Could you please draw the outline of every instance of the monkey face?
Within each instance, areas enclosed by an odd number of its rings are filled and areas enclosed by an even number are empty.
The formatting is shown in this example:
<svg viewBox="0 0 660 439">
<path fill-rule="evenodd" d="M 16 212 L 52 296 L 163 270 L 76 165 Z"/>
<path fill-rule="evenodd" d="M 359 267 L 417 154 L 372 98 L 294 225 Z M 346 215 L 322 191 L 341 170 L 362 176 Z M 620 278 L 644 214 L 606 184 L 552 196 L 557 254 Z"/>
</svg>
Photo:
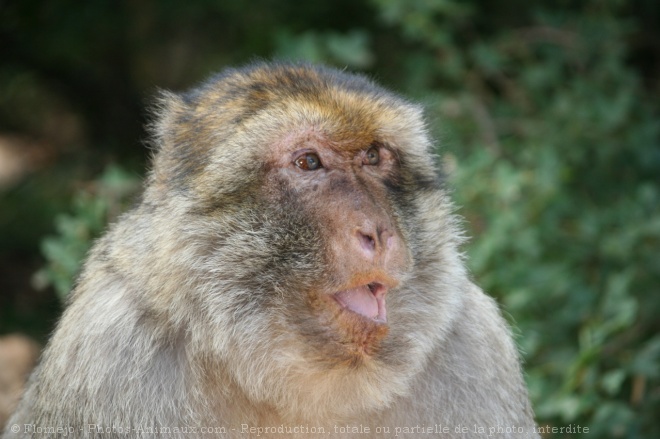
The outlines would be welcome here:
<svg viewBox="0 0 660 439">
<path fill-rule="evenodd" d="M 303 65 L 256 65 L 243 70 L 229 71 L 185 96 L 166 95 L 165 109 L 155 130 L 160 148 L 145 198 L 165 207 L 168 222 L 176 232 L 176 260 L 186 279 L 186 294 L 174 293 L 172 301 L 189 301 L 203 318 L 187 332 L 195 343 L 219 361 L 252 400 L 266 402 L 292 418 L 314 415 L 313 406 L 326 411 L 325 415 L 345 418 L 357 409 L 348 402 L 354 394 L 362 409 L 381 407 L 406 390 L 411 377 L 424 366 L 429 353 L 453 318 L 455 294 L 448 293 L 464 270 L 456 247 L 460 241 L 449 203 L 440 184 L 421 112 L 417 107 L 357 76 Z M 177 321 L 191 320 L 188 315 L 177 317 Z"/>
<path fill-rule="evenodd" d="M 396 288 L 409 268 L 411 256 L 395 215 L 385 181 L 399 178 L 400 166 L 394 152 L 378 141 L 365 142 L 358 128 L 352 134 L 342 133 L 348 138 L 335 140 L 336 134 L 326 127 L 317 125 L 286 132 L 283 138 L 273 141 L 261 194 L 265 203 L 289 206 L 296 210 L 309 224 L 315 224 L 320 232 L 316 238 L 322 242 L 318 258 L 322 268 L 316 283 L 296 292 L 295 305 L 289 308 L 296 311 L 288 316 L 291 325 L 306 336 L 309 348 L 317 351 L 315 357 L 328 363 L 346 361 L 352 363 L 363 361 L 374 355 L 388 331 L 386 298 L 389 291 Z"/>
</svg>

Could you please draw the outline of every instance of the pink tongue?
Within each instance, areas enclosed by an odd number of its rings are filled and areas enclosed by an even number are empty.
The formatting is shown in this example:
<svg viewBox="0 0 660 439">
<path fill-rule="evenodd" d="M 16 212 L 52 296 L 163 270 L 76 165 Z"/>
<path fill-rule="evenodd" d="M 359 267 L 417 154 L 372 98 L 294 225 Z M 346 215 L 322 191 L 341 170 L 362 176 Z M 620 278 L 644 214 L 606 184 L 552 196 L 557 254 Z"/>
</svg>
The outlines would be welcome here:
<svg viewBox="0 0 660 439">
<path fill-rule="evenodd" d="M 357 288 L 336 293 L 336 296 L 342 304 L 344 304 L 349 310 L 373 319 L 378 317 L 378 304 L 377 300 L 367 286 Z"/>
</svg>

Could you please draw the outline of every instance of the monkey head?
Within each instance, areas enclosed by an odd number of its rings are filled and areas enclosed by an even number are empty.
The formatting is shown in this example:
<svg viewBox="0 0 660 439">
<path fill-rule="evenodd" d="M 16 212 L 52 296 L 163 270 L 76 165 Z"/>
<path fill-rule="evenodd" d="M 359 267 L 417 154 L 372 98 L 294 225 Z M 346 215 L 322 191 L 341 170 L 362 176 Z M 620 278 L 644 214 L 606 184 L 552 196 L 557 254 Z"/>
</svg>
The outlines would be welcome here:
<svg viewBox="0 0 660 439">
<path fill-rule="evenodd" d="M 154 126 L 156 154 L 141 208 L 154 219 L 148 227 L 158 228 L 152 246 L 153 270 L 167 270 L 168 278 L 141 273 L 153 312 L 163 316 L 189 340 L 190 350 L 206 360 L 202 373 L 212 377 L 216 373 L 227 373 L 240 391 L 291 420 L 312 419 L 317 415 L 348 420 L 355 411 L 383 407 L 407 390 L 411 378 L 426 366 L 429 352 L 447 332 L 454 314 L 454 290 L 466 281 L 459 253 L 460 233 L 439 178 L 420 108 L 360 77 L 335 70 L 299 64 L 255 65 L 239 70 L 228 70 L 189 93 L 179 95 L 164 93 Z"/>
</svg>

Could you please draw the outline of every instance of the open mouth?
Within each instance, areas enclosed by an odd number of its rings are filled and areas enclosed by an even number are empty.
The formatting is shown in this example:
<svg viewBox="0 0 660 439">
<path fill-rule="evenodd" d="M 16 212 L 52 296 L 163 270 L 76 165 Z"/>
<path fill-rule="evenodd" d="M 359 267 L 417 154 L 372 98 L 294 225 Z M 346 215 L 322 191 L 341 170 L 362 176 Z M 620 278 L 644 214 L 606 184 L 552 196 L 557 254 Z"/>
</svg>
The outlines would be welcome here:
<svg viewBox="0 0 660 439">
<path fill-rule="evenodd" d="M 365 285 L 337 292 L 332 295 L 336 302 L 344 309 L 379 323 L 387 323 L 386 313 L 385 296 L 387 292 L 387 287 L 380 283 L 376 282 L 372 282 Z"/>
</svg>

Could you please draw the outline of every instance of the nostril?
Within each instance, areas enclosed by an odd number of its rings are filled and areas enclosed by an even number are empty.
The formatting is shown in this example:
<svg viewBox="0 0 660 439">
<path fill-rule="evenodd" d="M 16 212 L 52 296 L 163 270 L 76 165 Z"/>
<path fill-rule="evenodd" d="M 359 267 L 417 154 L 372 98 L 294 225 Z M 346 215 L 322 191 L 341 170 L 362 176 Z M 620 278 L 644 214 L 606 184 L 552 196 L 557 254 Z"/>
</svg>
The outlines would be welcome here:
<svg viewBox="0 0 660 439">
<path fill-rule="evenodd" d="M 358 232 L 358 237 L 363 248 L 368 251 L 373 252 L 374 251 L 376 247 L 376 243 L 373 237 L 367 234 L 361 233 L 363 232 Z"/>
</svg>

